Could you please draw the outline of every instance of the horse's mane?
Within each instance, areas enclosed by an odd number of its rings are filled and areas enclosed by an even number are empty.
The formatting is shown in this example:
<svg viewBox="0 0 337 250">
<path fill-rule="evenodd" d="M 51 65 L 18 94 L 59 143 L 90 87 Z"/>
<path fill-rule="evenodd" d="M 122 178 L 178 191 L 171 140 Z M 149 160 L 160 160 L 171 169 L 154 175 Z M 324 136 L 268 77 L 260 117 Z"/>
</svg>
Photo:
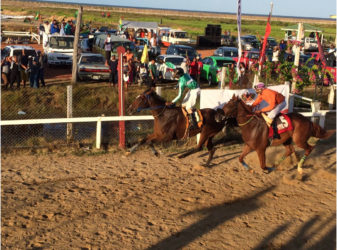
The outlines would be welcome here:
<svg viewBox="0 0 337 250">
<path fill-rule="evenodd" d="M 152 97 L 157 101 L 163 102 L 165 103 L 166 101 L 163 97 L 159 96 L 154 90 L 150 88 L 151 89 L 148 89 L 142 93 L 145 94 L 146 96 L 146 94 L 151 96 Z"/>
<path fill-rule="evenodd" d="M 242 105 L 247 112 L 252 113 L 253 113 L 252 108 L 252 107 L 248 105 L 240 98 L 238 98 L 238 100 Z"/>
</svg>

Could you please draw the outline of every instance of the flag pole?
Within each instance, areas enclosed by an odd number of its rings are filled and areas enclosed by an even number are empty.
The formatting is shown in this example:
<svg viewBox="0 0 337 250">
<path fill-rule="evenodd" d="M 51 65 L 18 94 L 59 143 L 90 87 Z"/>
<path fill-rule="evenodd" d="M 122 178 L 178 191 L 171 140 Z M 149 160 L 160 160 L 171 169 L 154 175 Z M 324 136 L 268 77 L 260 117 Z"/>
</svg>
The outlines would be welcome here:
<svg viewBox="0 0 337 250">
<path fill-rule="evenodd" d="M 253 85 L 254 86 L 258 83 L 262 68 L 262 63 L 264 62 L 265 48 L 269 34 L 267 34 L 267 31 L 268 23 L 270 27 L 270 25 L 272 13 L 273 7 L 273 2 L 270 3 L 271 7 L 268 18 L 266 30 L 264 38 L 264 40 L 260 57 L 259 64 L 258 74 L 256 76 L 255 74 Z M 270 34 L 270 31 L 269 32 Z"/>
</svg>

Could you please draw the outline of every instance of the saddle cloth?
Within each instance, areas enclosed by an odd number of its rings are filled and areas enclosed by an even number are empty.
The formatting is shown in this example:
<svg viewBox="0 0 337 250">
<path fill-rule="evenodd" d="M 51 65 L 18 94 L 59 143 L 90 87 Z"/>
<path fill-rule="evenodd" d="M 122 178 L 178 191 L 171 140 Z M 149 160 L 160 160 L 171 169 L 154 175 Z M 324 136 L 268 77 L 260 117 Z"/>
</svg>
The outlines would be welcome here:
<svg viewBox="0 0 337 250">
<path fill-rule="evenodd" d="M 203 124 L 203 117 L 199 109 L 196 109 L 193 113 L 196 119 L 198 126 L 198 128 L 201 128 Z M 186 119 L 186 125 L 188 129 L 190 127 L 188 114 L 185 108 L 182 108 L 183 113 Z"/>
<path fill-rule="evenodd" d="M 280 114 L 276 119 L 277 127 L 279 135 L 287 131 L 291 131 L 293 130 L 293 126 L 290 119 L 287 115 L 283 114 Z M 273 137 L 273 129 L 271 125 L 269 128 L 269 137 Z"/>
</svg>

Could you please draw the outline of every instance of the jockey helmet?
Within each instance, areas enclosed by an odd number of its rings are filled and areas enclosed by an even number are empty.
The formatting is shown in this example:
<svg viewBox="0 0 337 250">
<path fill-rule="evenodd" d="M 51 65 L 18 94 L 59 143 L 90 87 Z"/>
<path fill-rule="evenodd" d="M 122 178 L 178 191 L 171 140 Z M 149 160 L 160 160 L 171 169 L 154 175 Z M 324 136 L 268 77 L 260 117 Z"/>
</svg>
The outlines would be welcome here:
<svg viewBox="0 0 337 250">
<path fill-rule="evenodd" d="M 265 84 L 263 82 L 259 82 L 256 86 L 255 84 L 255 89 L 264 89 L 265 88 Z"/>
</svg>

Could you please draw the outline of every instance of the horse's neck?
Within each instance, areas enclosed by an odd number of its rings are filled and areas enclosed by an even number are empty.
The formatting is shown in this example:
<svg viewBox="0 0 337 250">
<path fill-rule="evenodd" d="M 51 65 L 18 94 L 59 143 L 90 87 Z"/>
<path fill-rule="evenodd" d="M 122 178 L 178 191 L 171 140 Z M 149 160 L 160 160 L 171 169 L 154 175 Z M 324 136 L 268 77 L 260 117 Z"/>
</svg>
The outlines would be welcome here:
<svg viewBox="0 0 337 250">
<path fill-rule="evenodd" d="M 165 108 L 165 101 L 163 100 L 158 99 L 155 97 L 153 98 L 151 98 L 150 104 L 150 108 L 152 109 L 151 111 L 153 116 L 155 116 L 155 117 L 162 113 L 164 108 Z"/>
<path fill-rule="evenodd" d="M 249 116 L 249 115 L 253 115 L 253 113 L 248 106 L 244 103 L 242 102 L 244 101 L 240 101 L 238 105 L 238 109 L 237 118 L 245 117 L 243 118 L 245 118 Z"/>
</svg>

